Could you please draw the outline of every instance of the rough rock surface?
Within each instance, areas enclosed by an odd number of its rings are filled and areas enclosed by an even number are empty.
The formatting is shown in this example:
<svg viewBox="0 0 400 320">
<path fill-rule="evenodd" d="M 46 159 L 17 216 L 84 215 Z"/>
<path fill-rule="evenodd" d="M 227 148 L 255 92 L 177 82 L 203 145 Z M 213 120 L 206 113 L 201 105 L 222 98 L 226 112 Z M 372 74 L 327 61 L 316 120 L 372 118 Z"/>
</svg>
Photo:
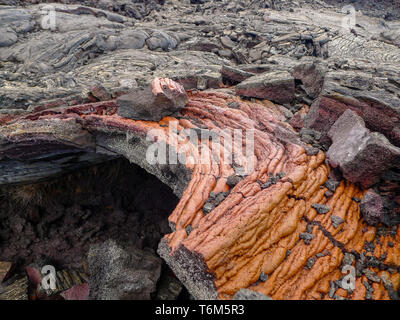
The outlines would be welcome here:
<svg viewBox="0 0 400 320">
<path fill-rule="evenodd" d="M 289 103 L 294 99 L 295 93 L 295 85 L 294 78 L 289 73 L 284 71 L 285 72 L 272 72 L 254 76 L 249 78 L 237 85 L 236 89 L 236 93 L 242 96 L 259 98 L 263 99 L 267 99 L 280 104 Z"/>
<path fill-rule="evenodd" d="M 1 159 L 0 184 L 12 191 L 10 184 L 30 183 L 121 156 L 140 166 L 170 187 L 181 200 L 168 219 L 172 232 L 161 241 L 158 251 L 181 281 L 195 298 L 231 299 L 240 289 L 249 289 L 277 299 L 395 299 L 400 286 L 399 269 L 400 232 L 398 227 L 400 182 L 398 163 L 383 162 L 375 168 L 380 172 L 364 185 L 377 182 L 376 188 L 384 198 L 383 225 L 369 226 L 360 212 L 359 204 L 366 191 L 340 175 L 326 163 L 324 152 L 332 145 L 327 132 L 349 108 L 363 119 L 373 144 L 391 150 L 400 146 L 399 85 L 400 55 L 398 3 L 390 0 L 378 2 L 354 1 L 356 24 L 342 26 L 347 17 L 339 0 L 313 1 L 256 0 L 247 4 L 237 0 L 207 1 L 143 1 L 66 1 L 71 4 L 52 4 L 57 16 L 54 30 L 43 29 L 43 5 L 32 1 L 7 0 L 0 12 L 0 44 L 0 91 Z M 121 117 L 117 99 L 128 92 L 147 87 L 156 77 L 172 79 L 188 90 L 188 103 L 177 113 L 156 121 L 135 120 Z M 227 134 L 233 130 L 254 131 L 255 156 L 249 158 L 241 152 L 250 144 L 244 139 L 237 143 L 232 161 L 227 164 L 218 163 L 214 154 L 206 153 L 208 164 L 186 163 L 149 163 L 146 154 L 159 143 L 166 142 L 168 155 L 177 153 L 184 158 L 198 157 L 200 150 L 207 151 L 218 145 L 229 147 L 229 138 L 219 144 L 216 139 Z M 340 269 L 345 262 L 356 267 L 356 289 L 349 292 L 338 285 L 343 276 Z M 257 79 L 266 79 L 269 95 L 256 95 L 257 88 L 264 88 L 264 80 L 252 88 L 248 84 Z M 10 218 L 16 233 L 24 224 L 18 218 Z M 250 88 L 247 101 L 238 98 L 241 88 Z M 9 247 L 14 254 L 31 244 Z M 327 182 L 334 176 L 340 183 L 334 187 Z M 206 140 L 187 139 L 187 133 L 192 137 L 209 136 Z M 276 101 L 255 100 L 257 96 Z M 330 207 L 319 215 L 318 210 Z M 246 174 L 248 166 L 255 169 Z M 3 212 L 11 217 L 9 208 Z"/>
<path fill-rule="evenodd" d="M 157 78 L 153 80 L 152 85 L 146 88 L 134 90 L 128 94 L 122 96 L 117 99 L 118 109 L 118 114 L 122 117 L 138 120 L 160 121 L 164 117 L 172 115 L 182 109 L 186 105 L 188 98 L 184 89 L 181 85 L 174 82 L 169 79 L 163 79 Z"/>
<path fill-rule="evenodd" d="M 6 277 L 10 270 L 12 266 L 12 263 L 3 261 L 0 261 L 0 285 Z"/>
<path fill-rule="evenodd" d="M 156 290 L 156 284 L 160 275 L 161 267 L 161 260 L 151 252 L 143 251 L 133 247 L 123 247 L 110 240 L 101 244 L 92 246 L 89 251 L 88 256 L 89 269 L 91 274 L 89 282 L 90 292 L 91 299 L 100 300 L 113 300 L 150 299 L 150 294 Z"/>
<path fill-rule="evenodd" d="M 328 160 L 333 167 L 340 167 L 343 174 L 347 179 L 355 183 L 359 183 L 366 189 L 377 182 L 382 174 L 388 169 L 396 164 L 400 164 L 400 149 L 390 144 L 386 137 L 380 133 L 370 132 L 365 126 L 364 120 L 348 108 L 339 118 L 330 129 L 328 136 L 332 139 L 333 143 L 327 153 Z"/>
<path fill-rule="evenodd" d="M 384 205 L 382 197 L 376 193 L 372 190 L 368 190 L 364 196 L 360 204 L 360 208 L 366 222 L 371 225 L 377 225 L 382 221 Z"/>
<path fill-rule="evenodd" d="M 85 284 L 77 285 L 61 293 L 62 297 L 66 300 L 89 300 L 89 295 L 90 289 L 89 291 L 89 286 L 86 282 Z"/>
<path fill-rule="evenodd" d="M 162 240 L 158 251 L 195 298 L 215 298 L 230 299 L 239 289 L 251 287 L 255 290 L 276 299 L 328 298 L 329 283 L 341 278 L 340 265 L 345 253 L 354 252 L 357 257 L 362 254 L 366 243 L 376 241 L 374 254 L 379 256 L 379 252 L 388 252 L 385 260 L 376 266 L 362 260 L 363 269 L 373 268 L 380 275 L 384 273 L 387 266 L 398 272 L 398 232 L 377 236 L 377 228 L 366 225 L 360 214 L 359 204 L 353 198 L 362 199 L 364 192 L 349 182 L 343 180 L 330 198 L 325 197 L 330 169 L 324 162 L 325 157 L 322 151 L 310 156 L 306 151 L 307 146 L 287 124 L 284 116 L 276 105 L 268 101 L 252 102 L 241 101 L 230 89 L 214 90 L 188 92 L 189 101 L 178 118 L 167 117 L 159 122 L 149 122 L 118 117 L 116 102 L 97 103 L 64 108 L 54 108 L 29 114 L 28 118 L 33 121 L 43 118 L 54 119 L 74 117 L 89 132 L 96 135 L 96 143 L 104 149 L 124 155 L 133 162 L 146 165 L 143 155 L 132 151 L 145 142 L 146 134 L 153 129 L 159 130 L 152 133 L 153 141 L 167 141 L 177 152 L 197 157 L 195 150 L 205 143 L 192 144 L 177 137 L 191 132 L 214 133 L 214 138 L 224 133 L 224 129 L 253 129 L 255 141 L 254 171 L 247 176 L 245 169 L 250 163 L 245 152 L 247 143 L 244 139 L 242 149 L 235 149 L 234 163 L 223 165 L 207 152 L 210 163 L 187 162 L 184 166 L 192 173 L 184 179 L 185 183 L 180 202 L 170 217 L 169 222 L 173 232 Z M 163 165 L 157 170 L 157 164 L 147 164 L 149 170 L 172 187 L 176 188 L 172 174 L 182 175 L 182 170 L 173 171 L 177 165 Z M 357 280 L 359 290 L 350 293 L 340 291 L 335 294 L 358 300 L 365 297 L 360 276 Z M 208 214 L 202 210 L 212 193 L 225 195 Z M 244 178 L 232 188 L 225 183 L 232 174 L 240 175 Z M 387 298 L 388 294 L 384 286 L 379 286 L 373 295 L 376 299 Z M 330 212 L 320 214 L 311 206 L 315 204 L 330 206 Z M 337 228 L 332 224 L 331 215 L 345 220 Z M 18 122 L 28 116 L 15 116 L 8 122 Z M 262 273 L 269 276 L 267 282 L 258 282 Z M 300 236 L 306 233 L 311 236 L 307 244 Z M 207 139 L 209 148 L 219 142 Z M 317 259 L 312 266 L 308 263 L 310 258 Z M 311 282 L 312 286 L 306 287 L 299 285 Z"/>
<path fill-rule="evenodd" d="M 51 178 L 44 182 L 26 185 L 4 186 L 0 187 L 0 218 L 1 222 L 0 235 L 0 261 L 12 261 L 16 266 L 16 270 L 20 271 L 34 263 L 33 277 L 39 278 L 42 265 L 53 264 L 58 270 L 73 269 L 81 270 L 91 244 L 105 241 L 111 239 L 134 245 L 141 249 L 148 247 L 156 251 L 160 238 L 170 231 L 167 220 L 168 216 L 178 203 L 178 199 L 165 184 L 160 183 L 158 179 L 124 159 L 116 159 L 105 163 L 83 168 L 56 178 Z M 48 262 L 39 263 L 43 259 Z M 37 279 L 36 284 L 41 282 Z"/>
</svg>

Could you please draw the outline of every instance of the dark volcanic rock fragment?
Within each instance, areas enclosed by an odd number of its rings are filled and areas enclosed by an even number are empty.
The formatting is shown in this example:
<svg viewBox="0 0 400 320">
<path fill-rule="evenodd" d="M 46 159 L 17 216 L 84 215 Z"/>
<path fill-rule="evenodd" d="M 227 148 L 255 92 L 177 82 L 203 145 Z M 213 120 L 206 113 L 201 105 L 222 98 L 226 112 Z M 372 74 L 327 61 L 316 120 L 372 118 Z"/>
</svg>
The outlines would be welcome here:
<svg viewBox="0 0 400 320">
<path fill-rule="evenodd" d="M 313 208 L 320 214 L 325 214 L 329 212 L 331 210 L 329 206 L 321 204 L 313 204 L 312 207 Z"/>
<path fill-rule="evenodd" d="M 131 93 L 121 96 L 117 101 L 119 109 L 118 110 L 118 115 L 136 120 L 160 121 L 163 117 L 174 114 L 183 108 L 189 100 L 183 87 L 179 84 L 169 79 L 156 78 L 150 87 L 134 89 Z"/>
<path fill-rule="evenodd" d="M 236 94 L 247 97 L 252 97 L 270 100 L 280 104 L 289 103 L 295 98 L 295 84 L 294 79 L 289 72 L 283 71 L 277 71 L 273 72 L 269 72 L 253 76 L 240 83 L 236 88 Z"/>
<path fill-rule="evenodd" d="M 232 175 L 227 178 L 227 185 L 231 187 L 232 188 L 238 184 L 242 179 L 243 178 L 237 175 Z"/>
<path fill-rule="evenodd" d="M 367 128 L 375 132 L 379 132 L 386 136 L 394 145 L 400 146 L 400 130 L 399 126 L 400 112 L 400 100 L 395 93 L 397 90 L 386 77 L 380 76 L 374 76 L 365 72 L 343 71 L 330 71 L 325 78 L 323 87 L 321 92 L 317 99 L 313 102 L 309 112 L 305 120 L 305 126 L 312 128 L 325 133 L 329 131 L 332 126 L 345 111 L 350 109 L 358 114 L 365 122 Z"/>
<path fill-rule="evenodd" d="M 343 219 L 340 217 L 333 215 L 331 215 L 331 220 L 334 227 L 336 230 L 343 222 L 344 224 L 344 219 Z"/>
<path fill-rule="evenodd" d="M 363 119 L 354 112 L 350 110 L 346 110 L 339 118 L 331 128 L 328 134 L 333 142 L 327 154 L 327 158 L 332 166 L 340 168 L 345 178 L 354 183 L 360 183 L 365 189 L 377 182 L 380 176 L 400 159 L 400 149 L 392 145 L 382 134 L 374 132 L 372 133 L 366 128 Z"/>
<path fill-rule="evenodd" d="M 176 48 L 178 44 L 178 40 L 165 32 L 161 31 L 157 31 L 153 33 L 151 37 L 146 40 L 146 43 L 149 49 L 152 50 L 161 49 L 165 51 Z"/>
<path fill-rule="evenodd" d="M 0 28 L 0 47 L 7 47 L 12 45 L 16 42 L 18 38 L 16 33 L 10 28 Z"/>
<path fill-rule="evenodd" d="M 152 253 L 132 247 L 128 248 L 124 248 L 119 245 L 113 240 L 109 240 L 101 244 L 92 246 L 89 251 L 88 256 L 88 261 L 91 275 L 89 284 L 90 288 L 90 295 L 91 299 L 100 300 L 150 299 L 150 294 L 156 290 L 156 286 L 161 270 L 161 260 Z"/>
<path fill-rule="evenodd" d="M 376 193 L 371 189 L 365 194 L 360 204 L 360 208 L 366 222 L 371 225 L 376 225 L 382 221 L 383 213 L 383 209 L 384 205 L 382 197 Z"/>
<path fill-rule="evenodd" d="M 228 81 L 233 84 L 239 83 L 255 75 L 254 73 L 242 70 L 234 67 L 228 66 L 227 67 L 226 65 L 222 67 L 221 72 L 223 79 L 223 80 Z"/>
</svg>

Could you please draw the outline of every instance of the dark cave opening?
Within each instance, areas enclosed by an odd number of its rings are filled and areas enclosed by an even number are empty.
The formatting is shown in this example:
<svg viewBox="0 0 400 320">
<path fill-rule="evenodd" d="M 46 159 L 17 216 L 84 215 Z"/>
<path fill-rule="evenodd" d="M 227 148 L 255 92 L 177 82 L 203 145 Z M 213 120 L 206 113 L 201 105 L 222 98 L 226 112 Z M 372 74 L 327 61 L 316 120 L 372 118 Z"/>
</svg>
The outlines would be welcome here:
<svg viewBox="0 0 400 320">
<path fill-rule="evenodd" d="M 85 270 L 87 252 L 92 244 L 111 239 L 142 249 L 149 248 L 155 252 L 162 236 L 170 231 L 167 219 L 179 201 L 170 188 L 161 182 L 154 176 L 125 159 L 116 159 L 92 167 L 84 168 L 51 180 L 31 185 L 7 186 L 0 187 L 0 261 L 9 261 L 15 264 L 17 271 L 23 271 L 26 266 L 36 263 L 53 265 L 58 269 Z"/>
</svg>

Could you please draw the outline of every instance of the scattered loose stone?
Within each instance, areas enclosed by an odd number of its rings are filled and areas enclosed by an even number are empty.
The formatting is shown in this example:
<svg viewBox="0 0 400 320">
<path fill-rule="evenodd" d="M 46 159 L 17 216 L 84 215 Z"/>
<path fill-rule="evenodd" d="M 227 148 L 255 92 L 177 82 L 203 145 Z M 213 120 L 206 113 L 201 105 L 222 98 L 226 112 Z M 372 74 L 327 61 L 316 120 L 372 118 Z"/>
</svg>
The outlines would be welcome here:
<svg viewBox="0 0 400 320">
<path fill-rule="evenodd" d="M 328 213 L 331 209 L 329 206 L 321 204 L 313 204 L 312 207 L 313 208 L 319 213 L 317 214 L 324 214 Z"/>
<path fill-rule="evenodd" d="M 261 272 L 260 277 L 260 281 L 265 282 L 268 280 L 269 276 L 263 272 Z"/>
<path fill-rule="evenodd" d="M 324 194 L 326 198 L 328 198 L 332 197 L 334 193 L 330 191 L 326 191 L 328 192 L 324 192 L 326 193 Z"/>
<path fill-rule="evenodd" d="M 314 258 L 310 258 L 307 260 L 306 267 L 308 270 L 312 269 L 312 268 L 314 265 L 316 261 L 316 259 Z"/>
<path fill-rule="evenodd" d="M 325 185 L 328 189 L 329 191 L 334 192 L 335 192 L 337 188 L 340 184 L 340 182 L 332 179 L 329 179 L 325 184 Z"/>
<path fill-rule="evenodd" d="M 341 219 L 343 218 L 337 216 L 331 215 L 330 217 L 333 225 L 336 230 L 342 223 L 344 223 L 344 219 Z"/>
<path fill-rule="evenodd" d="M 360 206 L 361 213 L 363 214 L 364 219 L 368 224 L 373 226 L 378 224 L 382 221 L 383 215 L 383 206 L 384 208 L 383 200 L 381 196 L 374 192 L 374 190 L 370 189 L 366 193 L 361 201 Z"/>
<path fill-rule="evenodd" d="M 304 243 L 307 245 L 309 245 L 311 241 L 315 238 L 315 235 L 308 233 L 300 233 L 300 239 L 304 240 Z"/>
<path fill-rule="evenodd" d="M 190 225 L 189 225 L 185 228 L 186 230 L 188 237 L 193 230 L 193 227 Z"/>
<path fill-rule="evenodd" d="M 206 214 L 210 213 L 214 208 L 215 206 L 211 203 L 213 202 L 207 201 L 203 207 L 203 212 Z"/>
<path fill-rule="evenodd" d="M 234 175 L 229 176 L 227 179 L 227 185 L 232 188 L 236 186 L 242 179 L 243 178 L 239 176 L 234 174 Z"/>
<path fill-rule="evenodd" d="M 300 132 L 300 136 L 302 141 L 306 143 L 311 144 L 315 143 L 315 142 L 320 140 L 321 136 L 321 133 L 315 130 L 307 128 L 302 128 Z"/>
<path fill-rule="evenodd" d="M 351 265 L 353 264 L 355 260 L 355 256 L 353 254 L 349 253 L 345 253 L 344 258 L 342 262 L 343 267 L 344 266 L 347 265 Z"/>
<path fill-rule="evenodd" d="M 338 288 L 338 287 L 335 282 L 330 282 L 330 288 L 328 294 L 329 297 L 333 299 L 335 297 L 335 293 Z"/>
<path fill-rule="evenodd" d="M 263 74 L 256 75 L 245 80 L 236 86 L 236 93 L 241 96 L 267 99 L 282 104 L 289 103 L 295 98 L 295 86 L 293 77 L 288 72 L 282 71 L 284 72 L 267 72 Z"/>
<path fill-rule="evenodd" d="M 230 83 L 234 84 L 239 83 L 255 75 L 254 73 L 245 71 L 238 68 L 236 68 L 229 66 L 224 65 L 221 70 L 222 77 L 224 81 L 228 81 L 228 83 Z"/>
<path fill-rule="evenodd" d="M 367 290 L 366 296 L 366 300 L 373 300 L 373 295 L 372 295 L 374 291 L 374 288 L 367 282 L 369 281 L 364 281 L 363 283 Z"/>
<path fill-rule="evenodd" d="M 373 282 L 380 283 L 381 281 L 380 277 L 374 272 L 368 269 L 364 269 L 363 272 L 368 279 Z"/>
</svg>

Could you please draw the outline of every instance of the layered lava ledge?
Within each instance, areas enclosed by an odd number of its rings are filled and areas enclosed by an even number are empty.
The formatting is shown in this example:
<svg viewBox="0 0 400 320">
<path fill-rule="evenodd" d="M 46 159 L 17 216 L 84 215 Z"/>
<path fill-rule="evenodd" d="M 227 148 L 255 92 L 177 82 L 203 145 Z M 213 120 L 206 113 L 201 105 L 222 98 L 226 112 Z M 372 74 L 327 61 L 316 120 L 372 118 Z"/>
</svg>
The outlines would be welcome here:
<svg viewBox="0 0 400 320">
<path fill-rule="evenodd" d="M 324 153 L 302 142 L 294 129 L 287 123 L 278 106 L 266 100 L 241 100 L 232 88 L 202 90 L 188 90 L 188 104 L 174 117 L 168 116 L 158 122 L 134 120 L 120 117 L 116 100 L 105 101 L 81 105 L 45 109 L 38 107 L 28 114 L 0 118 L 0 159 L 7 165 L 11 162 L 20 164 L 27 159 L 40 159 L 42 155 L 86 152 L 90 154 L 121 155 L 155 175 L 180 197 L 180 202 L 168 219 L 173 232 L 165 236 L 160 243 L 158 251 L 193 296 L 198 299 L 231 299 L 238 290 L 245 287 L 277 299 L 365 299 L 369 294 L 374 299 L 390 299 L 400 287 L 400 230 L 378 234 L 377 228 L 366 224 L 360 213 L 359 201 L 366 192 L 344 179 L 331 194 L 326 186 L 331 170 L 325 159 Z M 184 131 L 206 132 L 220 137 L 236 129 L 254 133 L 255 157 L 249 159 L 242 152 L 249 146 L 243 135 L 242 146 L 234 145 L 233 164 L 219 163 L 212 154 L 217 140 L 211 139 L 195 143 L 177 138 Z M 163 136 L 169 148 L 187 156 L 195 154 L 194 150 L 209 150 L 209 162 L 192 161 L 185 164 L 151 164 L 146 161 L 146 149 Z M 339 287 L 343 276 L 342 267 L 346 265 L 353 265 L 356 271 L 355 291 Z M 247 165 L 253 160 L 254 171 L 245 176 L 240 170 Z M 230 139 L 219 139 L 223 151 Z M 0 178 L 3 184 L 8 178 L 4 172 Z M 370 290 L 364 283 L 369 280 L 373 282 Z M 152 130 L 164 133 L 155 137 Z M 155 141 L 146 139 L 149 134 Z"/>
</svg>

